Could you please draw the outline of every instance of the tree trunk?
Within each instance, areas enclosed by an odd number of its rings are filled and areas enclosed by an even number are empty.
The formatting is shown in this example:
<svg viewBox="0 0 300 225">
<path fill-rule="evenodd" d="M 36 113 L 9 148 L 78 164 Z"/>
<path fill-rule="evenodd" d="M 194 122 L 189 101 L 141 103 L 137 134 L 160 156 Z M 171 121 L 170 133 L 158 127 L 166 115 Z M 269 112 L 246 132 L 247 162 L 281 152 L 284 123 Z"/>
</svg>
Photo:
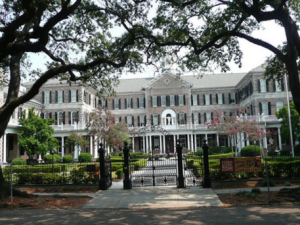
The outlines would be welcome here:
<svg viewBox="0 0 300 225">
<path fill-rule="evenodd" d="M 0 200 L 4 200 L 5 198 L 9 196 L 9 186 L 5 180 L 4 179 L 1 166 L 0 167 Z"/>
</svg>

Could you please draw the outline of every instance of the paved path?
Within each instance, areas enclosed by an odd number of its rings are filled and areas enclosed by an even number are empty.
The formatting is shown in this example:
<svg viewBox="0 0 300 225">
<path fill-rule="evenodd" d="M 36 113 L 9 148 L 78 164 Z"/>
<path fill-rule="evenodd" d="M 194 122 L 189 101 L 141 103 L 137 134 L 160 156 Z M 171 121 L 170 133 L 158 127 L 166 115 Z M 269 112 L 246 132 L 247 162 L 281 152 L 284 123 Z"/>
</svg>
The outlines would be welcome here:
<svg viewBox="0 0 300 225">
<path fill-rule="evenodd" d="M 87 209 L 65 210 L 20 210 L 14 211 L 0 210 L 0 225 L 30 225 L 35 224 L 58 225 L 81 225 L 85 224 L 89 225 L 93 224 L 116 225 L 114 224 L 131 225 L 182 225 L 213 225 L 217 224 L 232 225 L 253 225 L 257 224 L 262 225 L 268 224 L 273 225 L 300 225 L 300 206 L 277 206 L 269 207 L 265 206 L 263 207 L 206 207 L 183 209 Z"/>
</svg>

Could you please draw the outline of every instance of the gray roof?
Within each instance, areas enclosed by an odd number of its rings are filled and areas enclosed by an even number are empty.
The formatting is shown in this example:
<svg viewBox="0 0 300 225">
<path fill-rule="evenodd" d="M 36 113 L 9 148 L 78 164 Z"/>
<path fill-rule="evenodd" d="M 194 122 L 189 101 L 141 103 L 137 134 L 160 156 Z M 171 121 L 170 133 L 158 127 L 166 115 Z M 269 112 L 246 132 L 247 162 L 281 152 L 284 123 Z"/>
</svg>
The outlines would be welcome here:
<svg viewBox="0 0 300 225">
<path fill-rule="evenodd" d="M 182 76 L 181 78 L 192 84 L 193 84 L 193 88 L 209 88 L 232 87 L 236 86 L 239 82 L 246 74 L 247 73 L 224 73 L 222 74 L 206 74 L 199 78 L 196 76 Z"/>
<path fill-rule="evenodd" d="M 210 88 L 231 87 L 235 87 L 239 82 L 246 74 L 247 73 L 224 73 L 222 74 L 211 74 L 203 75 L 203 77 L 199 78 L 196 76 L 186 75 L 188 76 L 181 76 L 181 79 L 193 85 L 192 89 L 193 88 Z M 156 78 L 150 77 L 152 78 L 142 78 L 124 79 L 120 79 L 120 82 L 118 86 L 114 88 L 117 93 L 133 92 L 137 92 L 142 91 L 143 87 L 155 79 Z"/>
<path fill-rule="evenodd" d="M 65 81 L 61 81 L 58 79 L 50 79 L 43 85 L 52 84 L 58 84 L 62 83 L 63 84 L 67 84 L 67 81 L 63 80 Z M 31 86 L 37 81 L 29 81 L 22 84 L 24 86 Z"/>
<path fill-rule="evenodd" d="M 265 70 L 265 65 L 263 64 L 259 65 L 261 66 L 256 67 L 249 72 L 264 72 Z"/>
</svg>

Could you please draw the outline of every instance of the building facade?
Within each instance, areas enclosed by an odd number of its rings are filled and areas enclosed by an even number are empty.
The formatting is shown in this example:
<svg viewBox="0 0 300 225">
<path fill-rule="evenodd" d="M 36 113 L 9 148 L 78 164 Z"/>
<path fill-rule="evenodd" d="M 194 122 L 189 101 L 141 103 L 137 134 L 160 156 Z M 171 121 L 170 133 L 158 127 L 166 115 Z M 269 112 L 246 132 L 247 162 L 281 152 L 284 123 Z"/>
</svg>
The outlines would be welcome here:
<svg viewBox="0 0 300 225">
<path fill-rule="evenodd" d="M 170 71 L 166 71 L 156 77 L 129 79 L 120 79 L 120 83 L 115 89 L 117 96 L 109 99 L 99 99 L 96 95 L 96 90 L 77 84 L 71 85 L 55 80 L 48 81 L 40 90 L 34 99 L 15 110 L 2 141 L 2 161 L 7 162 L 16 157 L 27 157 L 25 152 L 19 148 L 17 138 L 20 131 L 18 120 L 21 111 L 34 107 L 42 118 L 55 118 L 57 122 L 52 126 L 55 131 L 54 136 L 59 139 L 60 147 L 57 152 L 62 156 L 66 154 L 72 154 L 76 160 L 80 152 L 90 152 L 96 159 L 98 146 L 93 136 L 89 136 L 85 129 L 89 113 L 99 105 L 106 107 L 117 117 L 116 121 L 125 121 L 130 129 L 134 130 L 138 133 L 132 137 L 131 151 L 155 152 L 157 154 L 167 154 L 175 152 L 176 143 L 179 139 L 185 151 L 195 151 L 202 146 L 203 140 L 213 141 L 219 146 L 230 146 L 234 143 L 238 143 L 238 149 L 250 144 L 248 140 L 232 140 L 207 129 L 205 124 L 213 119 L 213 109 L 220 109 L 229 115 L 236 116 L 238 106 L 246 111 L 243 116 L 248 119 L 255 119 L 262 129 L 276 131 L 278 134 L 271 136 L 275 141 L 275 148 L 282 149 L 284 144 L 280 137 L 280 121 L 276 118 L 275 112 L 287 104 L 285 84 L 274 80 L 267 80 L 263 78 L 264 68 L 258 67 L 247 73 L 205 75 L 200 78 L 196 76 L 179 76 Z M 89 149 L 70 149 L 65 147 L 66 140 L 72 131 L 76 131 L 90 140 Z M 263 148 L 268 146 L 268 136 L 259 143 Z M 22 84 L 28 89 L 33 85 L 32 81 Z M 5 98 L 5 88 L 2 88 L 2 103 Z M 112 151 L 108 147 L 107 152 Z"/>
</svg>

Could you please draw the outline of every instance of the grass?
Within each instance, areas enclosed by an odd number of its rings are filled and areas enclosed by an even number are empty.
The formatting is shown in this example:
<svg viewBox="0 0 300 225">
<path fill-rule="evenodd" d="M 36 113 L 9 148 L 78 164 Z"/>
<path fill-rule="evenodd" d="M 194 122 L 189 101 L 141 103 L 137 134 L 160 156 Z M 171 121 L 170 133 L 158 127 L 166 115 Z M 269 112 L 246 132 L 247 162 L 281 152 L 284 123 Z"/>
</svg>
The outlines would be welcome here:
<svg viewBox="0 0 300 225">
<path fill-rule="evenodd" d="M 40 198 L 38 198 L 34 200 L 36 203 L 40 203 L 44 201 Z"/>
</svg>

